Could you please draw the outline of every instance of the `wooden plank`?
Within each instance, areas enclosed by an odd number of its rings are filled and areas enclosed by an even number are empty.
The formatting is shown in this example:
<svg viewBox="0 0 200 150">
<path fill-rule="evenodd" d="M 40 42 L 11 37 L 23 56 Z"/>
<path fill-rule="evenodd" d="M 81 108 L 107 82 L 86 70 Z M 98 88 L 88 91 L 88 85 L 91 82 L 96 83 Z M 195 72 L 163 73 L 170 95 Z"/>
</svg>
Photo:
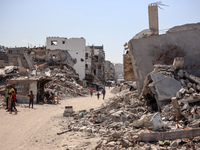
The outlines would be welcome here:
<svg viewBox="0 0 200 150">
<path fill-rule="evenodd" d="M 192 129 L 184 130 L 169 132 L 163 132 L 147 133 L 141 133 L 139 136 L 139 140 L 142 141 L 157 141 L 172 140 L 185 138 L 189 138 L 193 137 L 200 136 L 200 128 L 196 128 Z"/>
</svg>

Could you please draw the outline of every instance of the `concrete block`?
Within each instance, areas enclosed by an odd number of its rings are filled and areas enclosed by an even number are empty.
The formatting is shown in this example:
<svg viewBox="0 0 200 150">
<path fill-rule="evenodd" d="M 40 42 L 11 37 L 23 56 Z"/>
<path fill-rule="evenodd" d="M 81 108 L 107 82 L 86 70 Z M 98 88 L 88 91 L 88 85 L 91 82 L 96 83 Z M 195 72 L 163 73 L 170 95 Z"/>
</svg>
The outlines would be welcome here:
<svg viewBox="0 0 200 150">
<path fill-rule="evenodd" d="M 173 65 L 176 66 L 177 69 L 181 69 L 183 66 L 184 62 L 184 58 L 182 57 L 178 57 L 174 59 Z"/>
<path fill-rule="evenodd" d="M 160 129 L 164 127 L 164 125 L 160 115 L 160 113 L 157 113 L 152 117 L 151 121 L 152 127 L 154 131 Z"/>
<path fill-rule="evenodd" d="M 27 69 L 23 68 L 25 67 L 20 67 L 19 72 L 20 75 L 26 75 L 27 73 Z"/>
<path fill-rule="evenodd" d="M 175 97 L 177 92 L 181 89 L 182 85 L 181 86 L 181 82 L 169 77 L 164 76 L 163 74 L 157 73 L 151 73 L 150 75 L 155 85 L 156 93 L 158 97 L 158 100 L 162 101 L 169 100 L 173 97 Z"/>
</svg>

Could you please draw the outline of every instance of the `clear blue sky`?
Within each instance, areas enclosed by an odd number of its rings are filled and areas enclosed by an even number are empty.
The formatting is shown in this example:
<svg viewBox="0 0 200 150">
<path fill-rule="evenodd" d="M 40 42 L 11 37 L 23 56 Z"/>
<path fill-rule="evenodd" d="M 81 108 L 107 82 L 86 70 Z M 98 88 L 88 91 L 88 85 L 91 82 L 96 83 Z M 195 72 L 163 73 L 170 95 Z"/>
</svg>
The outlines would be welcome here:
<svg viewBox="0 0 200 150">
<path fill-rule="evenodd" d="M 104 48 L 106 56 L 106 60 L 116 63 L 118 62 L 122 62 L 123 46 L 124 43 L 129 41 L 133 36 L 144 29 L 148 29 L 148 4 L 157 1 L 145 0 L 0 0 L 0 44 L 8 47 L 19 46 L 28 46 L 28 43 L 34 46 L 45 45 L 46 37 L 51 36 L 57 36 L 70 38 L 73 37 L 85 37 L 87 45 L 104 45 Z M 200 22 L 200 0 L 162 0 L 163 4 L 169 5 L 169 7 L 163 7 L 164 10 L 159 9 L 159 30 L 170 28 L 174 26 L 181 25 L 188 23 L 195 23 Z"/>
</svg>

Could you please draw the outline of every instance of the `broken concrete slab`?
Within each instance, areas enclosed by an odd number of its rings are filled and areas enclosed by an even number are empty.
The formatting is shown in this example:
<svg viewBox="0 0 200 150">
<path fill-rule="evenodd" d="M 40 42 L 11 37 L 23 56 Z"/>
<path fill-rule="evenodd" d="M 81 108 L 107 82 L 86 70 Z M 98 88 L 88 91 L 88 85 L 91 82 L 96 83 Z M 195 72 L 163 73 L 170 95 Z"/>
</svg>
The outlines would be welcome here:
<svg viewBox="0 0 200 150">
<path fill-rule="evenodd" d="M 171 100 L 171 98 L 176 96 L 176 93 L 180 90 L 182 85 L 181 86 L 181 82 L 169 77 L 164 76 L 163 74 L 157 73 L 151 73 L 150 75 L 152 79 L 155 86 L 155 90 L 158 97 L 159 102 L 160 101 Z"/>
<path fill-rule="evenodd" d="M 195 129 L 181 130 L 169 132 L 158 132 L 148 133 L 134 134 L 140 137 L 136 139 L 139 141 L 149 142 L 152 141 L 157 141 L 172 140 L 184 138 L 188 138 L 193 137 L 200 136 L 200 128 L 193 128 Z"/>
</svg>

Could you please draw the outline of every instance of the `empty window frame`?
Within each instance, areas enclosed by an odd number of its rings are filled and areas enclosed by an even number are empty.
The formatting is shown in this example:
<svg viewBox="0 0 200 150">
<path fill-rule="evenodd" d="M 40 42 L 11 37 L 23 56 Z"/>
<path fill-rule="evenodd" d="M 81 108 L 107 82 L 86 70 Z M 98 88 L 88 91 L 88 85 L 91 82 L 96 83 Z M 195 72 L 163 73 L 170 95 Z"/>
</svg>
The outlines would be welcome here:
<svg viewBox="0 0 200 150">
<path fill-rule="evenodd" d="M 53 40 L 52 42 L 51 40 L 51 45 L 57 45 L 59 43 L 57 41 Z"/>
</svg>

